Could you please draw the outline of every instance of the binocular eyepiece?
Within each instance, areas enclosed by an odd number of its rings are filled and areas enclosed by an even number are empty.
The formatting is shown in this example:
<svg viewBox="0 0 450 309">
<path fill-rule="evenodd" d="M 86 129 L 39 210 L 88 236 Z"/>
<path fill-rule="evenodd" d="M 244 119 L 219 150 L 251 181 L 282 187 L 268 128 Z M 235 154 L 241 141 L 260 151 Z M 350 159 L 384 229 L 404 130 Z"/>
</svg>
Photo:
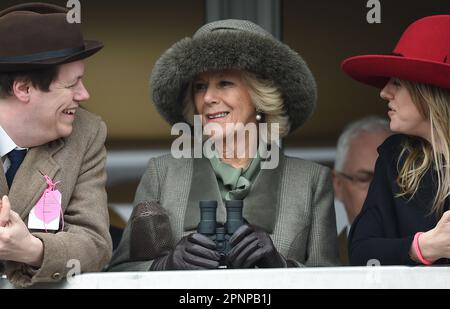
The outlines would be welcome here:
<svg viewBox="0 0 450 309">
<path fill-rule="evenodd" d="M 230 200 L 225 202 L 227 219 L 225 225 L 218 224 L 216 220 L 217 201 L 200 201 L 199 205 L 200 207 L 200 222 L 197 229 L 197 232 L 206 236 L 215 241 L 219 252 L 223 258 L 220 263 L 221 266 L 225 265 L 224 258 L 230 249 L 228 241 L 237 229 L 244 224 L 243 215 L 243 200 Z"/>
</svg>

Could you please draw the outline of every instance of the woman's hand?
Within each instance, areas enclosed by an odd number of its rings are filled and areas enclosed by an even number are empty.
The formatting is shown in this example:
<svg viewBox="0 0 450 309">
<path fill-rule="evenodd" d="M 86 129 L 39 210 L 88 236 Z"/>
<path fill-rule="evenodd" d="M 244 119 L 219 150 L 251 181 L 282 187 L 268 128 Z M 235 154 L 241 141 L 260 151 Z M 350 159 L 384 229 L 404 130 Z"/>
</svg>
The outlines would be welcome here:
<svg viewBox="0 0 450 309">
<path fill-rule="evenodd" d="M 153 270 L 192 270 L 211 269 L 215 269 L 219 267 L 220 256 L 217 250 L 215 242 L 205 236 L 198 233 L 194 233 L 182 238 L 175 247 L 175 248 L 166 255 L 155 259 L 151 268 Z"/>
<path fill-rule="evenodd" d="M 423 257 L 431 262 L 435 262 L 437 260 L 441 258 L 450 258 L 450 211 L 446 211 L 441 218 L 437 224 L 436 227 L 431 230 L 420 235 L 419 242 L 419 247 Z M 418 261 L 417 255 L 412 248 L 412 257 Z"/>
<path fill-rule="evenodd" d="M 230 251 L 227 256 L 227 263 L 229 268 L 252 268 L 256 266 L 263 268 L 284 268 L 288 266 L 283 256 L 279 254 L 268 234 L 260 229 L 249 225 L 243 225 L 233 234 L 229 241 L 232 249 Z"/>
</svg>

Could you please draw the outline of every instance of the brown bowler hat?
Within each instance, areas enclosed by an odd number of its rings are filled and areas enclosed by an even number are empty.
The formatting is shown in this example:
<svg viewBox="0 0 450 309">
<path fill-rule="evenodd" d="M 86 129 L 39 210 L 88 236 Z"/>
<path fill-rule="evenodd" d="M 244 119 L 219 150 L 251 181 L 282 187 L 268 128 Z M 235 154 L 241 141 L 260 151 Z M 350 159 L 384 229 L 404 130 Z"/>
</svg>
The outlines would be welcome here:
<svg viewBox="0 0 450 309">
<path fill-rule="evenodd" d="M 66 8 L 51 4 L 41 3 L 27 3 L 14 6 L 6 9 L 0 12 L 0 72 L 9 72 L 39 69 L 45 68 L 49 66 L 67 63 L 87 58 L 97 52 L 104 46 L 100 41 L 84 40 L 79 25 L 75 23 L 71 24 L 67 22 L 66 15 L 68 11 Z"/>
</svg>

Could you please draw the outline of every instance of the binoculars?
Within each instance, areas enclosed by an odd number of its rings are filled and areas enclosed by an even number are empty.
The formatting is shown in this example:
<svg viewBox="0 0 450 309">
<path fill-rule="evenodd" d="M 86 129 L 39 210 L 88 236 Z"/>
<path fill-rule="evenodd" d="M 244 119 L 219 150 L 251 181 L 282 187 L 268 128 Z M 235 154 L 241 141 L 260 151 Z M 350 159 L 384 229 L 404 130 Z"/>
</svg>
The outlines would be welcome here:
<svg viewBox="0 0 450 309">
<path fill-rule="evenodd" d="M 221 257 L 220 265 L 222 266 L 226 265 L 225 257 L 230 250 L 229 240 L 237 229 L 244 224 L 242 213 L 243 209 L 243 200 L 231 200 L 225 201 L 226 213 L 227 217 L 226 222 L 223 226 L 216 222 L 217 201 L 199 201 L 200 213 L 200 222 L 197 229 L 197 232 L 208 237 L 216 243 L 218 251 L 222 258 Z"/>
</svg>

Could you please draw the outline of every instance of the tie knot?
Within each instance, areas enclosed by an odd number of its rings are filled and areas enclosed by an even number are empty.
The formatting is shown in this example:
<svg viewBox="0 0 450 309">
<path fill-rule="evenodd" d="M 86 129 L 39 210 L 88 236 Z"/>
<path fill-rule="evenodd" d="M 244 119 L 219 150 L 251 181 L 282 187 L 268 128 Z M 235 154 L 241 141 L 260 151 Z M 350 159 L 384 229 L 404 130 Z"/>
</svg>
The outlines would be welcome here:
<svg viewBox="0 0 450 309">
<path fill-rule="evenodd" d="M 20 164 L 24 159 L 27 153 L 27 150 L 17 150 L 15 149 L 13 150 L 7 154 L 8 157 L 11 162 L 11 164 L 19 163 Z"/>
</svg>

